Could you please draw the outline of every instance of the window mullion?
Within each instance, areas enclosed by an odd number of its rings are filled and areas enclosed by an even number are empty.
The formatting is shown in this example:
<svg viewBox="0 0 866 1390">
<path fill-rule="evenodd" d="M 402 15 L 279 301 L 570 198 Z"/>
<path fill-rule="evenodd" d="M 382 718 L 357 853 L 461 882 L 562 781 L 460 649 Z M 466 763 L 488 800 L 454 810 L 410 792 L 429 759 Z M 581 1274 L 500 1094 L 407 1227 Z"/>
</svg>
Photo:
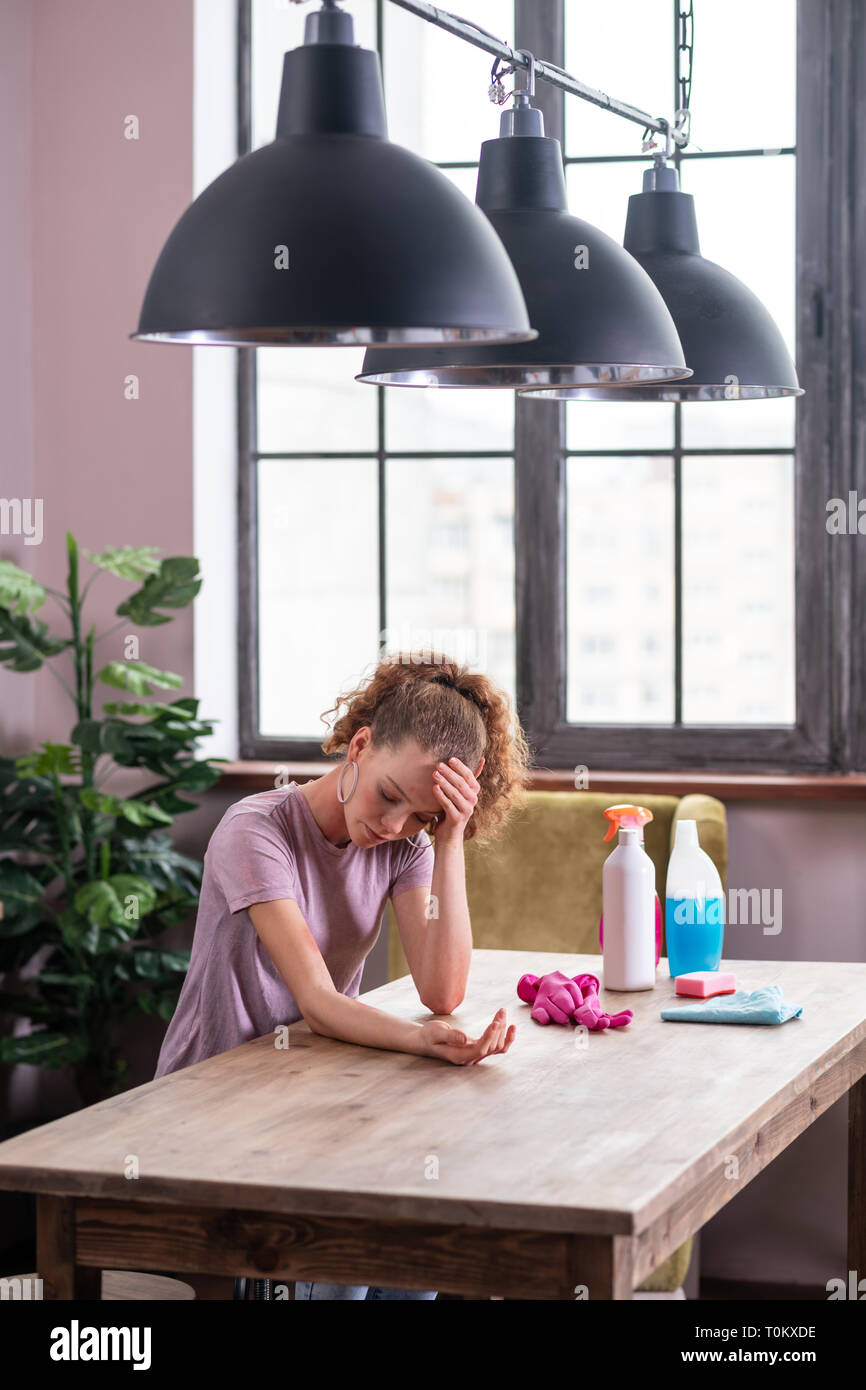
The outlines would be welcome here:
<svg viewBox="0 0 866 1390">
<path fill-rule="evenodd" d="M 565 718 L 565 535 L 564 402 L 534 401 L 515 395 L 515 547 L 516 692 L 518 713 L 537 754 L 543 754 L 546 734 Z M 564 0 L 515 0 L 515 46 L 561 66 L 564 61 Z M 534 104 L 543 111 L 545 134 L 564 143 L 564 92 L 542 81 L 537 84 Z"/>
</svg>

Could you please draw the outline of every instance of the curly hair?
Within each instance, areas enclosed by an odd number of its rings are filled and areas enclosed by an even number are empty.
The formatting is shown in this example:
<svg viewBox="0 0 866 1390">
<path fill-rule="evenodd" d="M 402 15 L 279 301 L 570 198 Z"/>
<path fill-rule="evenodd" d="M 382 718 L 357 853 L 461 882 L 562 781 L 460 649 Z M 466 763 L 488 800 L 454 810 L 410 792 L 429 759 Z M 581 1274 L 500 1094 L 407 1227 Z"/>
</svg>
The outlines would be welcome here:
<svg viewBox="0 0 866 1390">
<path fill-rule="evenodd" d="M 371 747 L 399 748 L 407 739 L 414 739 L 425 752 L 441 761 L 457 756 L 474 771 L 482 754 L 486 758 L 478 780 L 480 788 L 476 807 L 465 828 L 464 839 L 485 842 L 498 833 L 513 810 L 523 803 L 530 756 L 529 747 L 509 697 L 486 676 L 447 658 L 437 661 L 426 659 L 432 654 L 400 652 L 382 655 L 372 675 L 356 687 L 339 695 L 334 705 L 320 716 L 337 713 L 333 727 L 321 746 L 326 754 L 344 754 L 354 734 L 365 725 L 371 728 Z"/>
</svg>

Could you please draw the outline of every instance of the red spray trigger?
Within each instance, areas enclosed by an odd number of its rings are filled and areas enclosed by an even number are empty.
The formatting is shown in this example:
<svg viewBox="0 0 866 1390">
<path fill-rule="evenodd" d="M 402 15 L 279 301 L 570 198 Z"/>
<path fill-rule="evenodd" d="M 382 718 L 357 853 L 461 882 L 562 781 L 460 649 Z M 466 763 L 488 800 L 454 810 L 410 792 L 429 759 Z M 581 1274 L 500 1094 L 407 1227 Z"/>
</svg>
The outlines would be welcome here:
<svg viewBox="0 0 866 1390">
<path fill-rule="evenodd" d="M 608 841 L 614 838 L 620 828 L 641 828 L 644 824 L 653 819 L 653 814 L 647 808 L 630 804 L 618 804 L 605 809 L 603 813 L 610 823 L 604 840 Z"/>
</svg>

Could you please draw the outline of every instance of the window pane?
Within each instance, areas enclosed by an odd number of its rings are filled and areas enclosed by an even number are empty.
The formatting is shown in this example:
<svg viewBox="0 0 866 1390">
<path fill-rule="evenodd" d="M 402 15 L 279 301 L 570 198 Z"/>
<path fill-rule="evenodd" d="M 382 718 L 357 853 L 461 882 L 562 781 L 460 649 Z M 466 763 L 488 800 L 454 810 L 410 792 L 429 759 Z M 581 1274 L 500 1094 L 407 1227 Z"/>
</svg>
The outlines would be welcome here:
<svg viewBox="0 0 866 1390">
<path fill-rule="evenodd" d="M 696 402 L 682 404 L 682 440 L 684 448 L 792 447 L 794 443 L 796 402 L 794 396 L 753 400 Z"/>
<path fill-rule="evenodd" d="M 760 299 L 777 324 L 793 358 L 795 351 L 795 160 L 793 156 L 743 157 L 684 160 L 681 166 L 682 191 L 693 194 L 702 255 L 741 279 Z"/>
<path fill-rule="evenodd" d="M 332 705 L 338 692 L 376 656 L 378 636 L 377 470 L 376 460 L 259 460 L 258 501 L 260 734 L 325 738 L 328 728 L 318 717 Z"/>
<path fill-rule="evenodd" d="M 385 387 L 387 448 L 392 452 L 421 450 L 442 452 L 465 450 L 506 451 L 513 448 L 515 392 L 511 389 L 491 389 Z"/>
<path fill-rule="evenodd" d="M 514 476 L 512 459 L 465 459 L 410 460 L 390 459 L 387 465 L 387 649 L 431 648 L 483 670 L 515 699 L 514 615 Z"/>
<path fill-rule="evenodd" d="M 307 5 L 302 9 L 290 0 L 252 0 L 251 27 L 252 74 L 251 79 L 251 148 L 255 149 L 274 140 L 285 52 L 303 44 L 305 19 L 312 7 Z M 376 49 L 376 0 L 354 0 L 351 6 L 356 44 L 366 48 Z"/>
<path fill-rule="evenodd" d="M 477 163 L 469 167 L 451 168 L 443 168 L 441 172 L 452 181 L 471 202 L 475 204 L 478 174 L 478 167 Z"/>
<path fill-rule="evenodd" d="M 768 149 L 794 145 L 796 132 L 796 0 L 697 0 L 694 5 L 695 64 L 691 101 L 691 134 L 697 148 L 705 151 L 748 148 Z"/>
<path fill-rule="evenodd" d="M 359 348 L 290 348 L 268 347 L 257 350 L 258 416 L 258 449 L 263 452 L 340 452 L 376 450 L 378 437 L 377 416 L 377 395 L 375 387 L 354 381 L 363 361 L 364 350 Z"/>
<path fill-rule="evenodd" d="M 478 159 L 480 141 L 498 136 L 500 111 L 487 96 L 493 59 L 484 51 L 391 4 L 384 5 L 384 79 L 390 138 L 431 161 Z M 471 20 L 513 47 L 514 39 L 514 6 L 504 0 L 473 0 Z M 511 90 L 514 82 L 506 80 L 506 90 Z"/>
<path fill-rule="evenodd" d="M 653 401 L 621 403 L 586 399 L 570 401 L 566 406 L 566 445 L 569 450 L 615 449 L 672 448 L 674 441 L 674 404 Z"/>
<path fill-rule="evenodd" d="M 643 171 L 650 164 L 624 162 L 605 164 L 571 164 L 566 167 L 566 180 L 569 209 L 572 215 L 582 219 L 622 244 L 630 194 L 641 192 Z"/>
<path fill-rule="evenodd" d="M 565 6 L 565 69 L 583 83 L 655 116 L 672 116 L 674 107 L 673 28 L 673 0 L 619 0 L 610 4 L 590 7 L 568 0 Z M 595 154 L 641 154 L 642 127 L 577 98 L 565 95 L 565 149 L 568 156 Z"/>
<path fill-rule="evenodd" d="M 666 723 L 674 719 L 674 537 L 673 466 L 671 458 L 570 458 L 566 463 L 567 591 L 566 618 L 567 649 L 566 720 L 583 723 Z"/>
<path fill-rule="evenodd" d="M 683 462 L 683 723 L 792 724 L 795 720 L 794 534 L 794 475 L 792 457 L 686 457 Z"/>
</svg>

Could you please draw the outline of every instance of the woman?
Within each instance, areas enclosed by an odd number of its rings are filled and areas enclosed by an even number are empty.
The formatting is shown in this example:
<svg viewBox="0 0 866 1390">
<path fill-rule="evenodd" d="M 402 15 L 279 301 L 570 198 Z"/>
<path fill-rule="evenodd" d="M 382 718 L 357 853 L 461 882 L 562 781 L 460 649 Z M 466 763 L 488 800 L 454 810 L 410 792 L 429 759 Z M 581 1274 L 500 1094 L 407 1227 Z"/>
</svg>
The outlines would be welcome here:
<svg viewBox="0 0 866 1390">
<path fill-rule="evenodd" d="M 526 778 L 528 747 L 506 697 L 487 677 L 450 661 L 435 663 L 401 653 L 381 660 L 370 679 L 337 699 L 335 727 L 321 746 L 326 754 L 345 753 L 345 760 L 322 778 L 248 796 L 228 809 L 209 840 L 189 970 L 159 1056 L 156 1078 L 304 1018 L 312 1031 L 356 1044 L 432 1057 L 468 1066 L 509 1048 L 515 1033 L 501 1008 L 478 1039 L 439 1018 L 412 1023 L 357 999 L 365 958 L 376 942 L 386 899 L 390 897 L 404 950 L 421 1001 L 432 1014 L 449 1015 L 463 1002 L 473 947 L 465 887 L 464 840 L 491 837 L 519 801 Z M 435 1293 L 298 1282 L 296 1298 L 435 1298 Z"/>
</svg>

